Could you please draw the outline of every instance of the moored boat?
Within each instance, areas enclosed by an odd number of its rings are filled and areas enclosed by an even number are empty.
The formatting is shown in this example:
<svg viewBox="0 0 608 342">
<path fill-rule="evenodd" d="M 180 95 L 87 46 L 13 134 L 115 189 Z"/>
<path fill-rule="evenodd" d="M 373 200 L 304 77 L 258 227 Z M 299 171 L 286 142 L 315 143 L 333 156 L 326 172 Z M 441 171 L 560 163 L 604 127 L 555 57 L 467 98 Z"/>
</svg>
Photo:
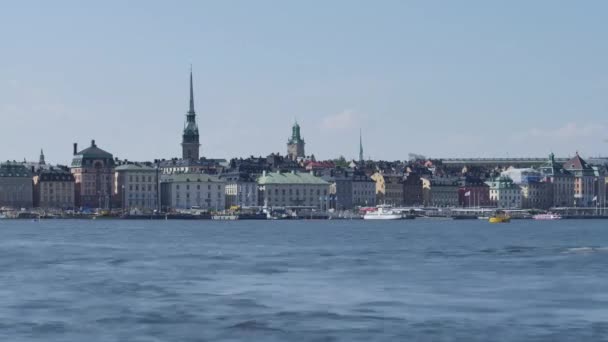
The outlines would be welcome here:
<svg viewBox="0 0 608 342">
<path fill-rule="evenodd" d="M 542 214 L 538 214 L 533 216 L 533 219 L 536 220 L 558 220 L 562 219 L 562 216 L 558 214 L 552 213 L 546 213 Z"/>
<path fill-rule="evenodd" d="M 502 211 L 498 211 L 491 216 L 488 218 L 489 223 L 509 223 L 511 218 L 510 217 L 508 214 Z"/>
<path fill-rule="evenodd" d="M 363 217 L 364 220 L 398 220 L 403 218 L 402 214 L 398 212 L 393 211 L 393 210 L 382 207 L 379 207 L 378 209 L 374 211 L 367 211 Z"/>
</svg>

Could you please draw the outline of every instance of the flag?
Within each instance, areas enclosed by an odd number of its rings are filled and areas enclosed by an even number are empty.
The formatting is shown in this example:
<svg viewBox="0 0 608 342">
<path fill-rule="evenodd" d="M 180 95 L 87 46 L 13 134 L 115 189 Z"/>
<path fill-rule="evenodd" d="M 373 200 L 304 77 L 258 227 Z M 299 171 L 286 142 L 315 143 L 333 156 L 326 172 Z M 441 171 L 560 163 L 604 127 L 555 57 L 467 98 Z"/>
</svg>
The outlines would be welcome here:
<svg viewBox="0 0 608 342">
<path fill-rule="evenodd" d="M 594 196 L 593 200 L 591 201 L 596 202 L 597 200 L 597 196 Z"/>
<path fill-rule="evenodd" d="M 468 192 L 465 192 L 464 196 L 468 197 L 471 196 L 471 191 L 466 191 Z"/>
</svg>

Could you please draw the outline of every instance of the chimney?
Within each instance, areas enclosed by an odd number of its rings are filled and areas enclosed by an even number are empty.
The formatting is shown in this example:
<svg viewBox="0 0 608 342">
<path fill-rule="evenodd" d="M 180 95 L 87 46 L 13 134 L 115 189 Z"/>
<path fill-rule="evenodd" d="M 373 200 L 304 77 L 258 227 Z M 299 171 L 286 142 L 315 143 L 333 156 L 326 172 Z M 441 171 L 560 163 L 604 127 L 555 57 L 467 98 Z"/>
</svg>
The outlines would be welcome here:
<svg viewBox="0 0 608 342">
<path fill-rule="evenodd" d="M 77 153 L 77 143 L 73 143 L 73 155 L 76 155 Z"/>
<path fill-rule="evenodd" d="M 93 140 L 95 139 L 91 140 L 91 145 L 92 147 L 96 147 L 95 140 Z"/>
</svg>

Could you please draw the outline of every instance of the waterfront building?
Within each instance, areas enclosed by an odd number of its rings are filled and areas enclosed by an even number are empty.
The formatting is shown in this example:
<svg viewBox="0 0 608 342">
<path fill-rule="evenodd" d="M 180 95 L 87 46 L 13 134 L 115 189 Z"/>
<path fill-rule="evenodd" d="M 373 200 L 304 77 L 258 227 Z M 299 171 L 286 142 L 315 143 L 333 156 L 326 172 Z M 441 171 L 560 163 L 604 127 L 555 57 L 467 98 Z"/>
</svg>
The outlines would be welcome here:
<svg viewBox="0 0 608 342">
<path fill-rule="evenodd" d="M 221 174 L 220 178 L 226 182 L 225 188 L 226 208 L 230 208 L 236 206 L 243 208 L 246 207 L 254 207 L 259 205 L 258 194 L 258 187 L 256 177 L 255 175 L 244 172 L 234 171 Z"/>
<path fill-rule="evenodd" d="M 522 198 L 520 188 L 510 178 L 501 176 L 486 182 L 489 187 L 489 199 L 497 208 L 522 208 Z"/>
<path fill-rule="evenodd" d="M 475 207 L 492 205 L 493 204 L 490 200 L 489 190 L 489 186 L 482 180 L 478 178 L 472 177 L 465 177 L 461 182 L 458 192 L 458 200 L 459 206 L 468 207 Z"/>
<path fill-rule="evenodd" d="M 540 167 L 541 174 L 544 178 L 544 182 L 552 184 L 552 207 L 566 207 L 574 205 L 574 195 L 575 181 L 573 175 L 567 170 L 564 167 L 561 163 L 557 161 L 553 153 L 550 153 L 548 161 Z"/>
<path fill-rule="evenodd" d="M 372 206 L 376 204 L 376 194 L 375 190 L 376 184 L 372 179 L 363 172 L 355 169 L 335 168 L 337 169 L 326 170 L 321 177 L 330 184 L 330 207 L 339 210 L 351 209 L 355 207 Z"/>
<path fill-rule="evenodd" d="M 323 210 L 329 209 L 329 183 L 321 178 L 317 177 L 310 173 L 300 173 L 294 171 L 290 172 L 263 172 L 262 176 L 257 180 L 260 191 L 259 199 L 265 207 L 288 207 L 295 208 L 302 207 L 317 208 Z"/>
<path fill-rule="evenodd" d="M 402 206 L 404 199 L 404 180 L 402 174 L 396 173 L 386 173 L 379 171 L 371 175 L 371 179 L 375 181 L 376 189 L 376 200 L 378 204 L 384 204 L 396 206 Z"/>
<path fill-rule="evenodd" d="M 33 176 L 34 200 L 34 206 L 47 209 L 71 209 L 75 207 L 75 180 L 74 176 L 67 167 L 61 167 L 51 167 L 43 169 L 38 169 Z M 44 161 L 41 157 L 41 165 L 45 165 Z"/>
<path fill-rule="evenodd" d="M 176 209 L 203 209 L 211 211 L 223 210 L 225 207 L 225 181 L 214 175 L 203 174 L 199 173 L 176 173 L 161 176 L 161 204 L 163 211 L 168 211 Z"/>
<path fill-rule="evenodd" d="M 87 208 L 94 208 L 111 209 L 112 205 L 112 196 L 114 192 L 114 170 L 115 162 L 111 153 L 109 153 L 97 147 L 94 139 L 89 147 L 79 152 L 75 142 L 73 148 L 73 158 L 71 166 L 71 171 L 75 180 L 75 198 L 77 206 Z"/>
<path fill-rule="evenodd" d="M 574 205 L 578 207 L 591 207 L 596 205 L 595 201 L 596 197 L 595 188 L 596 176 L 593 168 L 581 158 L 577 152 L 575 156 L 563 164 L 563 167 L 573 175 L 574 179 Z"/>
<path fill-rule="evenodd" d="M 420 176 L 416 173 L 412 172 L 408 172 L 403 179 L 403 206 L 419 206 L 423 204 L 423 185 Z"/>
<path fill-rule="evenodd" d="M 532 180 L 530 181 L 524 181 L 519 184 L 521 194 L 522 208 L 525 209 L 549 209 L 553 203 L 553 184 L 549 182 Z"/>
<path fill-rule="evenodd" d="M 190 94 L 189 109 L 186 115 L 186 121 L 182 137 L 182 159 L 187 160 L 194 161 L 199 159 L 199 152 L 200 148 L 198 127 L 196 121 L 196 115 L 194 107 L 193 82 L 192 69 L 190 72 Z"/>
<path fill-rule="evenodd" d="M 445 178 L 440 177 L 436 178 L 422 178 L 423 200 L 423 206 L 442 207 L 455 207 L 459 205 L 459 187 L 460 181 L 456 178 Z"/>
<path fill-rule="evenodd" d="M 607 191 L 606 185 L 608 181 L 606 174 L 607 173 L 606 166 L 593 166 L 594 172 L 595 173 L 594 190 L 595 197 L 594 204 L 595 205 L 601 208 L 606 207 L 607 194 L 606 189 Z"/>
<path fill-rule="evenodd" d="M 115 167 L 115 178 L 114 193 L 115 201 L 124 211 L 151 212 L 158 209 L 159 192 L 159 169 L 151 163 L 125 163 Z"/>
<path fill-rule="evenodd" d="M 287 153 L 288 157 L 292 160 L 296 160 L 305 157 L 305 141 L 301 136 L 300 127 L 296 120 L 292 128 L 292 136 L 288 139 L 287 148 Z"/>
<path fill-rule="evenodd" d="M 21 163 L 7 161 L 7 162 L 0 164 L 0 207 L 8 207 L 17 209 L 22 208 L 31 208 L 33 205 L 33 187 L 31 170 L 26 167 Z"/>
</svg>

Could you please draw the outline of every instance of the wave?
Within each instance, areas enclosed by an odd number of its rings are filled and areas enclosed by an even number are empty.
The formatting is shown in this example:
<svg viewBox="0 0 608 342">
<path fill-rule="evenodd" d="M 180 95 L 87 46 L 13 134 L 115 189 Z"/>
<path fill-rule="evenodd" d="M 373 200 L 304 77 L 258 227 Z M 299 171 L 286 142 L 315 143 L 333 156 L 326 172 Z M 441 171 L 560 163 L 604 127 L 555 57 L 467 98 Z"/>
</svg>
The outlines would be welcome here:
<svg viewBox="0 0 608 342">
<path fill-rule="evenodd" d="M 595 253 L 608 252 L 608 247 L 598 247 L 586 246 L 582 246 L 580 247 L 573 247 L 565 249 L 562 253 L 569 254 L 582 254 Z"/>
</svg>

